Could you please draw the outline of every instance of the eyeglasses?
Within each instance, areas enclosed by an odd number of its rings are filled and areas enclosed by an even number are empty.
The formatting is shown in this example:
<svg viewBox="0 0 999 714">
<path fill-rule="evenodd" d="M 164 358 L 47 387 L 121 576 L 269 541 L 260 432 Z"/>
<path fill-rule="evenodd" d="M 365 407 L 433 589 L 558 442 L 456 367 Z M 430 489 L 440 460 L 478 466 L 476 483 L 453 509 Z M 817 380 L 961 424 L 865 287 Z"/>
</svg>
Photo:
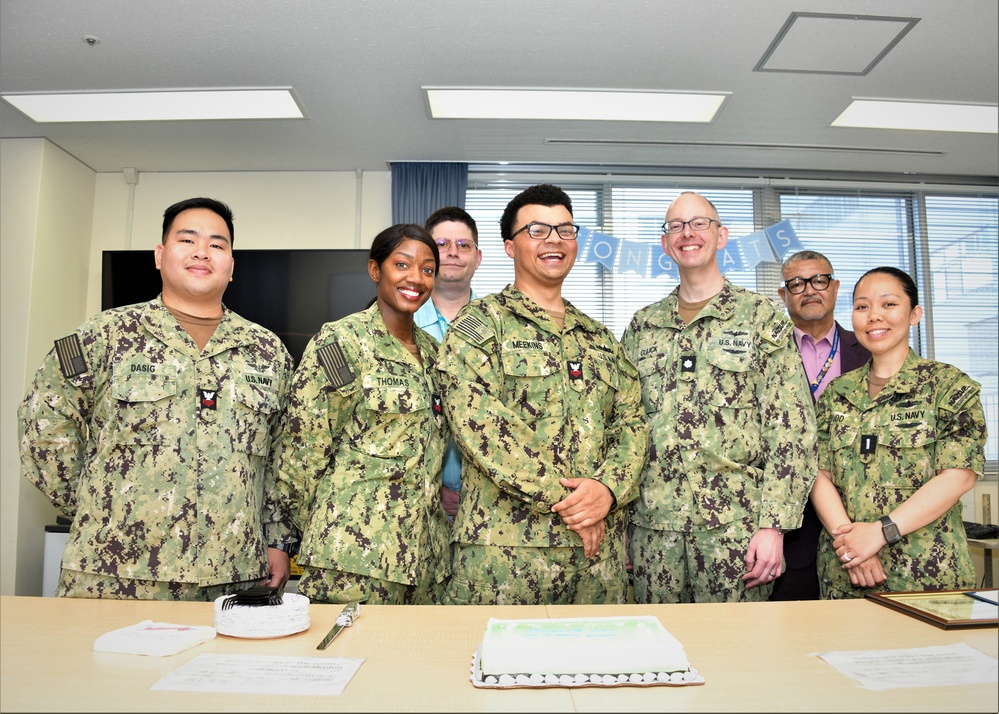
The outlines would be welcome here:
<svg viewBox="0 0 999 714">
<path fill-rule="evenodd" d="M 523 231 L 527 231 L 531 239 L 538 240 L 546 240 L 554 229 L 560 238 L 567 240 L 575 240 L 579 230 L 579 226 L 572 223 L 565 223 L 554 226 L 548 224 L 537 222 L 531 222 L 515 232 L 511 235 L 511 239 Z"/>
<path fill-rule="evenodd" d="M 796 277 L 783 283 L 790 294 L 800 294 L 804 292 L 806 284 L 811 285 L 815 291 L 823 291 L 828 288 L 833 278 L 833 274 L 817 274 L 807 279 Z"/>
<path fill-rule="evenodd" d="M 661 227 L 664 233 L 670 234 L 682 232 L 685 225 L 689 225 L 692 230 L 697 231 L 707 230 L 712 222 L 720 224 L 717 220 L 705 217 L 695 217 L 687 221 L 674 220 L 665 222 Z"/>
<path fill-rule="evenodd" d="M 476 250 L 476 245 L 474 241 L 463 239 L 457 239 L 453 241 L 449 239 L 433 239 L 441 251 L 447 251 L 451 246 L 453 244 L 458 253 L 468 253 Z"/>
</svg>

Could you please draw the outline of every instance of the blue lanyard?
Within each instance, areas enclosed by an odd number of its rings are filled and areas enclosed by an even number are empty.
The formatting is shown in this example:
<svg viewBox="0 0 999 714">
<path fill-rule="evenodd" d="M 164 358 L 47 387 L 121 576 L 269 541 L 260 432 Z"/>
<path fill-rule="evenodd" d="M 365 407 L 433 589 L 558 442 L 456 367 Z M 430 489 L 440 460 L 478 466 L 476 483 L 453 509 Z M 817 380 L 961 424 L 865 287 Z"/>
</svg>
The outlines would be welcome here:
<svg viewBox="0 0 999 714">
<path fill-rule="evenodd" d="M 811 393 L 814 395 L 820 385 L 831 367 L 838 350 L 839 338 L 839 334 L 838 329 L 834 331 L 834 336 L 830 353 L 820 371 L 810 383 Z"/>
</svg>

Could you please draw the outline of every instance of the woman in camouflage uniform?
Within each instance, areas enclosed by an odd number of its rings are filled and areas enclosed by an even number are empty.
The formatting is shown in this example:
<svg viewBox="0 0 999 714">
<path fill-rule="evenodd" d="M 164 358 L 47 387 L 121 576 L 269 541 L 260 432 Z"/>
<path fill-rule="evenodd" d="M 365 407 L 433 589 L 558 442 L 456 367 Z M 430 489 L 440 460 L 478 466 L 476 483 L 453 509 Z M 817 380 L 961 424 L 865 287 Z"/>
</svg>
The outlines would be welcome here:
<svg viewBox="0 0 999 714">
<path fill-rule="evenodd" d="M 821 597 L 832 599 L 860 597 L 871 591 L 901 591 L 973 588 L 975 575 L 962 520 L 961 496 L 973 487 L 984 468 L 985 419 L 979 395 L 980 385 L 953 366 L 920 358 L 908 345 L 908 332 L 923 316 L 915 284 L 907 274 L 893 267 L 879 267 L 865 273 L 854 288 L 853 328 L 859 340 L 873 355 L 867 364 L 834 380 L 818 401 L 819 474 L 810 496 L 826 530 L 820 536 L 818 563 Z"/>
<path fill-rule="evenodd" d="M 436 378 L 436 341 L 413 323 L 413 314 L 430 296 L 439 264 L 439 250 L 429 235 L 418 225 L 398 224 L 383 231 L 372 241 L 368 272 L 377 285 L 377 300 L 367 309 L 324 325 L 308 346 L 297 369 L 288 406 L 279 477 L 285 504 L 303 534 L 298 561 L 304 568 L 298 591 L 316 602 L 364 602 L 374 604 L 425 604 L 434 601 L 434 586 L 444 575 L 449 527 L 439 497 L 440 469 L 449 431 L 441 413 Z"/>
</svg>

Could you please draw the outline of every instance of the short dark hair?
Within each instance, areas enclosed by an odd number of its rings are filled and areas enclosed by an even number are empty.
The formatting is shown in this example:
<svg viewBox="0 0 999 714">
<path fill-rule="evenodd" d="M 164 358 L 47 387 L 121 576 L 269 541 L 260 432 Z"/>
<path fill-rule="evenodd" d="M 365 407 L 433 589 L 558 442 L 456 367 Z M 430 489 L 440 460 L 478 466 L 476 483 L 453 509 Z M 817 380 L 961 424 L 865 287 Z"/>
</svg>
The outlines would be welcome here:
<svg viewBox="0 0 999 714">
<path fill-rule="evenodd" d="M 448 206 L 437 210 L 430 215 L 426 220 L 424 227 L 428 233 L 432 233 L 434 227 L 441 223 L 450 221 L 462 223 L 470 229 L 474 242 L 478 245 L 478 234 L 476 222 L 464 209 L 456 206 Z"/>
<path fill-rule="evenodd" d="M 425 229 L 417 224 L 396 224 L 381 231 L 374 239 L 369 251 L 369 259 L 375 261 L 380 268 L 402 242 L 408 239 L 416 240 L 425 244 L 431 249 L 435 262 L 435 274 L 439 269 L 440 256 L 438 246 Z"/>
<path fill-rule="evenodd" d="M 520 209 L 527 205 L 539 205 L 548 207 L 564 206 L 572 216 L 572 206 L 570 197 L 559 187 L 549 184 L 540 184 L 529 187 L 516 196 L 507 204 L 500 221 L 501 236 L 504 241 L 512 239 L 514 221 Z"/>
<path fill-rule="evenodd" d="M 782 264 L 782 278 L 785 269 L 789 266 L 795 263 L 807 260 L 816 260 L 824 262 L 829 266 L 831 272 L 834 272 L 832 266 L 831 261 L 824 255 L 818 251 L 810 250 L 802 250 L 787 257 Z"/>
<path fill-rule="evenodd" d="M 230 245 L 234 244 L 234 236 L 233 215 L 229 206 L 222 202 L 214 199 L 203 197 L 185 199 L 176 203 L 167 208 L 164 214 L 161 240 L 165 243 L 166 238 L 177 215 L 184 211 L 192 209 L 207 209 L 219 215 L 225 222 L 229 231 Z"/>
<path fill-rule="evenodd" d="M 889 266 L 881 266 L 869 270 L 860 277 L 854 287 L 853 296 L 855 299 L 857 287 L 862 280 L 870 275 L 879 273 L 888 275 L 898 280 L 902 286 L 904 292 L 910 300 L 910 309 L 915 307 L 919 304 L 918 299 L 918 292 L 916 284 L 909 274 L 895 267 Z"/>
</svg>

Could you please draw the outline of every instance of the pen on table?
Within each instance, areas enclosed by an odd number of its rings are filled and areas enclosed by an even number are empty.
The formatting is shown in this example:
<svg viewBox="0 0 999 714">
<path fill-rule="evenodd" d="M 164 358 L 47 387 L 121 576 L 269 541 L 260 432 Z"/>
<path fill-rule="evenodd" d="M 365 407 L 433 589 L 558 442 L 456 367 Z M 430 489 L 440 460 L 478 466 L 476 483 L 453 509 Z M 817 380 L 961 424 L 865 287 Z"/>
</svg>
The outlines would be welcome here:
<svg viewBox="0 0 999 714">
<path fill-rule="evenodd" d="M 999 606 L 999 598 L 990 599 L 990 598 L 984 595 L 977 592 L 966 592 L 965 594 L 977 600 L 991 604 Z"/>
</svg>

